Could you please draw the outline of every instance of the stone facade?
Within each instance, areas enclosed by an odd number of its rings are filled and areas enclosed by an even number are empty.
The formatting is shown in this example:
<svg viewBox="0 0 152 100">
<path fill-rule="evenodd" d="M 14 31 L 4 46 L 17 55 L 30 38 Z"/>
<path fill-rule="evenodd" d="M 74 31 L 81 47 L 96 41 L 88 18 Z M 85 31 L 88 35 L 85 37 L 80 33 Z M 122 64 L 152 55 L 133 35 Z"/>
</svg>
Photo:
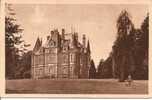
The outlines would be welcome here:
<svg viewBox="0 0 152 100">
<path fill-rule="evenodd" d="M 87 46 L 86 45 L 86 39 L 85 35 L 83 35 L 82 42 L 81 44 L 78 40 L 78 33 L 75 32 L 71 33 L 65 33 L 65 31 L 63 28 L 61 33 L 60 35 L 57 29 L 54 30 L 50 32 L 52 33 L 48 36 L 44 45 L 42 42 L 43 41 L 38 38 L 36 42 L 35 46 L 32 53 L 32 72 L 31 70 L 32 77 L 33 79 L 46 78 L 87 78 L 89 77 L 90 59 L 90 47 L 89 40 Z"/>
</svg>

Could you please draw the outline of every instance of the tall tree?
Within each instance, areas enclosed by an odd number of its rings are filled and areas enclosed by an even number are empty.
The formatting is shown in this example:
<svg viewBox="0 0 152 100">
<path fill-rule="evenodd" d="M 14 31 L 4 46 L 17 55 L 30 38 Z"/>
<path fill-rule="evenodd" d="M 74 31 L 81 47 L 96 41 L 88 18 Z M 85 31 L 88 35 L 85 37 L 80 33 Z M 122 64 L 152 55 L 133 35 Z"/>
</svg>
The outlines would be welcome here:
<svg viewBox="0 0 152 100">
<path fill-rule="evenodd" d="M 133 32 L 132 32 L 134 28 L 132 21 L 131 22 L 130 17 L 127 11 L 125 9 L 124 12 L 123 10 L 118 18 L 117 23 L 117 38 L 113 47 L 113 51 L 114 55 L 112 55 L 116 57 L 114 57 L 116 64 L 117 68 L 116 68 L 117 70 L 119 81 L 122 82 L 127 78 L 128 74 L 131 74 L 130 69 L 131 69 L 130 67 L 132 51 L 132 46 L 133 42 L 131 38 L 129 37 L 132 37 Z"/>
<path fill-rule="evenodd" d="M 135 29 L 130 19 L 129 15 L 126 11 L 122 11 L 118 19 L 117 24 L 117 30 L 118 28 L 117 34 L 117 38 L 113 46 L 112 58 L 112 62 L 115 70 L 114 75 L 116 75 L 119 79 L 119 81 L 124 81 L 130 73 L 133 79 L 148 79 L 148 52 L 149 28 L 149 16 L 146 17 L 142 24 L 140 29 Z"/>
<path fill-rule="evenodd" d="M 104 59 L 101 59 L 97 68 L 97 76 L 96 74 L 97 78 L 102 78 L 102 71 L 103 67 Z"/>
<path fill-rule="evenodd" d="M 98 69 L 97 78 L 112 78 L 112 59 L 110 55 L 106 60 L 102 62 L 103 61 L 99 62 L 102 64 L 99 64 Z"/>
<path fill-rule="evenodd" d="M 91 65 L 89 71 L 89 78 L 94 79 L 92 78 L 96 78 L 96 70 L 95 65 L 93 60 L 91 60 Z"/>
<path fill-rule="evenodd" d="M 13 78 L 14 76 L 15 65 L 16 67 L 17 65 L 17 61 L 19 56 L 18 52 L 19 50 L 16 46 L 20 44 L 20 43 L 24 41 L 21 41 L 21 34 L 20 34 L 22 31 L 22 29 L 18 28 L 21 26 L 15 23 L 16 19 L 12 17 L 11 18 L 13 9 L 11 9 L 9 5 L 5 6 L 7 7 L 7 10 L 9 10 L 9 15 L 5 16 L 5 47 L 6 63 L 5 61 L 6 65 L 6 77 L 9 78 Z"/>
<path fill-rule="evenodd" d="M 24 48 L 25 43 L 24 45 L 24 40 L 22 40 L 22 34 L 23 30 L 17 22 L 15 16 L 14 10 L 11 7 L 11 5 L 6 5 L 7 15 L 6 13 L 5 20 L 5 54 L 6 60 L 5 58 L 6 62 L 5 60 L 6 68 L 6 75 L 5 73 L 6 78 L 15 78 L 15 74 L 19 71 L 16 69 L 20 66 L 19 63 L 20 65 L 21 54 L 23 54 L 26 50 L 25 46 Z M 19 47 L 22 46 L 22 49 Z"/>
<path fill-rule="evenodd" d="M 148 52 L 149 42 L 148 44 L 149 40 L 149 13 L 146 18 L 144 20 L 141 26 L 142 37 L 143 43 L 142 45 L 146 52 Z"/>
<path fill-rule="evenodd" d="M 148 79 L 148 61 L 149 49 L 148 51 L 149 47 L 149 14 L 147 14 L 147 16 L 143 22 L 141 26 L 142 35 L 143 45 L 144 51 L 144 55 L 143 59 L 144 57 L 143 62 L 143 67 L 145 68 L 143 68 L 145 72 L 144 73 L 144 79 Z"/>
<path fill-rule="evenodd" d="M 30 78 L 31 76 L 31 59 L 32 51 L 28 51 L 28 52 L 23 54 L 22 57 L 23 58 L 18 61 L 19 65 L 19 66 L 16 67 L 16 71 L 17 70 L 15 74 L 15 78 Z"/>
<path fill-rule="evenodd" d="M 140 29 L 136 29 L 135 48 L 135 57 L 134 57 L 136 65 L 136 69 L 133 76 L 134 76 L 134 79 L 148 79 L 148 47 L 149 43 L 148 45 L 149 37 L 149 16 L 147 16 L 143 22 Z"/>
</svg>

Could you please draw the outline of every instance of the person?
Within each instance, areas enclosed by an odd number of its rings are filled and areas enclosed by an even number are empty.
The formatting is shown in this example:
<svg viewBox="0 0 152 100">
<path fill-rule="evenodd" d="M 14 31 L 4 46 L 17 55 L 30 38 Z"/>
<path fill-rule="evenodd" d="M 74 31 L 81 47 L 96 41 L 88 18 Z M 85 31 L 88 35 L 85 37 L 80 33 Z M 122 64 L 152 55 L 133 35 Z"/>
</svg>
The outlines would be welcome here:
<svg viewBox="0 0 152 100">
<path fill-rule="evenodd" d="M 127 79 L 128 82 L 128 86 L 131 86 L 132 80 L 131 75 L 128 75 L 128 81 Z"/>
</svg>

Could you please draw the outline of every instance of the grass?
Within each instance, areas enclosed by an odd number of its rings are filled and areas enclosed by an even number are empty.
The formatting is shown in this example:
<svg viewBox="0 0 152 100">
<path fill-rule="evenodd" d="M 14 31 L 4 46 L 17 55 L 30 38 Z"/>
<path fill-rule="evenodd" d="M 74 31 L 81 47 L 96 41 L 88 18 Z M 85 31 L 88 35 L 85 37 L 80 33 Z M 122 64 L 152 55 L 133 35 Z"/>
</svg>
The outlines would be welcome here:
<svg viewBox="0 0 152 100">
<path fill-rule="evenodd" d="M 46 94 L 147 94 L 148 92 L 148 81 L 144 80 L 137 80 L 133 81 L 132 85 L 130 86 L 125 85 L 128 83 L 124 82 L 118 82 L 117 80 L 113 79 L 52 79 L 54 80 L 48 79 L 35 80 L 27 79 L 21 79 L 19 80 L 6 80 L 6 93 L 19 93 L 23 94 L 28 93 L 33 94 L 37 93 Z"/>
</svg>

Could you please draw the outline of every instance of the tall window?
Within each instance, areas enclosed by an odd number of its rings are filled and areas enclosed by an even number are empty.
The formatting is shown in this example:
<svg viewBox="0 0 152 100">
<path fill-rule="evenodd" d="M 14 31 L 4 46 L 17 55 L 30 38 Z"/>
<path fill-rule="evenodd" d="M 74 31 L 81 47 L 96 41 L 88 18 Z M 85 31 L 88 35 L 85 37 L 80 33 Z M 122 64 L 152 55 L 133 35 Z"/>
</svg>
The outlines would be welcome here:
<svg viewBox="0 0 152 100">
<path fill-rule="evenodd" d="M 72 54 L 70 54 L 70 62 L 74 62 L 74 55 Z"/>
<path fill-rule="evenodd" d="M 70 62 L 72 62 L 72 54 L 70 54 Z"/>
<path fill-rule="evenodd" d="M 67 63 L 67 56 L 65 54 L 63 57 L 63 63 Z"/>
<path fill-rule="evenodd" d="M 36 69 L 35 72 L 38 77 L 40 74 L 40 69 Z"/>
<path fill-rule="evenodd" d="M 35 58 L 35 63 L 37 66 L 38 62 L 38 55 L 36 55 Z"/>
<path fill-rule="evenodd" d="M 68 72 L 67 68 L 65 67 L 63 67 L 63 74 L 67 74 Z"/>
</svg>

